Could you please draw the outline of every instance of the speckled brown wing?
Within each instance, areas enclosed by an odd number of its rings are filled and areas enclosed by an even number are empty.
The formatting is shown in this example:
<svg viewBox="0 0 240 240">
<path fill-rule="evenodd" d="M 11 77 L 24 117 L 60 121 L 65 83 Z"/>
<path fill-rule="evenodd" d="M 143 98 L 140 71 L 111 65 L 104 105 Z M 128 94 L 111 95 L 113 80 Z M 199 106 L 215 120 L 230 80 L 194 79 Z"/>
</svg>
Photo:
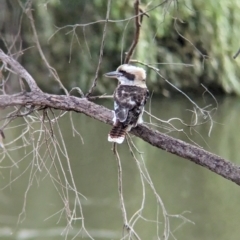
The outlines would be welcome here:
<svg viewBox="0 0 240 240">
<path fill-rule="evenodd" d="M 149 96 L 149 92 L 148 92 L 147 88 L 143 88 L 136 86 L 123 85 L 119 85 L 116 90 L 114 94 L 114 103 L 115 121 L 114 126 L 109 134 L 109 139 L 119 139 L 124 140 L 126 132 L 130 130 L 131 128 L 136 126 L 140 115 L 142 114 L 143 110 Z"/>
</svg>

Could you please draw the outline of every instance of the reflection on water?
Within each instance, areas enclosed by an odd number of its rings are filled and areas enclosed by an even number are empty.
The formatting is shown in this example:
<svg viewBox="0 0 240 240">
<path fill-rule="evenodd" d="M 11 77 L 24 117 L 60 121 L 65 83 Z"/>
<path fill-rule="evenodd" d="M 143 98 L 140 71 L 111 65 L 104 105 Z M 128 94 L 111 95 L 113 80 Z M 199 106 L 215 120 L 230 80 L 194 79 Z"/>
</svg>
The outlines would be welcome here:
<svg viewBox="0 0 240 240">
<path fill-rule="evenodd" d="M 180 218 L 170 218 L 171 229 L 177 239 L 209 239 L 214 240 L 239 239 L 240 200 L 240 188 L 235 184 L 226 180 L 207 170 L 188 161 L 153 147 L 139 139 L 133 138 L 136 145 L 144 154 L 145 163 L 157 190 L 160 195 L 169 214 L 181 214 L 193 222 L 180 225 L 184 221 Z M 80 132 L 84 140 L 84 145 L 79 138 L 73 138 L 68 115 L 61 119 L 60 124 L 68 152 L 76 185 L 79 192 L 88 199 L 81 198 L 86 227 L 95 239 L 120 239 L 122 232 L 122 217 L 119 205 L 117 183 L 117 165 L 111 149 L 111 144 L 107 142 L 107 133 L 111 127 L 88 118 L 83 115 L 74 113 L 73 116 L 76 127 Z M 33 180 L 24 204 L 25 195 L 31 174 L 38 168 L 31 168 L 32 154 L 22 160 L 17 167 L 2 168 L 13 164 L 31 151 L 30 147 L 18 148 L 24 142 L 17 142 L 15 146 L 9 147 L 9 152 L 12 159 L 6 158 L 1 161 L 0 176 L 1 180 L 0 203 L 0 239 L 64 239 L 64 234 L 66 223 L 65 212 L 61 216 L 59 212 L 63 207 L 63 201 L 46 171 L 41 170 Z M 239 114 L 240 104 L 238 99 L 225 98 L 219 100 L 219 109 L 214 118 L 215 122 L 211 137 L 207 136 L 210 124 L 206 124 L 198 127 L 197 131 L 202 135 L 194 134 L 190 138 L 208 150 L 229 159 L 237 164 L 239 160 Z M 119 149 L 123 170 L 124 197 L 129 218 L 140 208 L 142 197 L 142 187 L 138 170 L 136 164 L 129 151 L 125 142 Z M 179 99 L 157 99 L 152 102 L 152 112 L 158 117 L 165 120 L 177 116 L 187 121 L 191 117 L 188 110 L 192 106 L 186 101 Z M 157 215 L 156 199 L 150 188 L 146 184 L 146 202 L 142 215 L 145 219 L 141 219 L 137 222 L 135 227 L 143 239 L 156 239 L 156 225 L 154 221 Z M 20 126 L 16 129 L 9 129 L 6 133 L 8 142 L 20 134 L 22 130 Z M 40 150 L 50 169 L 51 157 L 45 153 L 46 149 L 45 144 Z M 69 233 L 69 239 L 79 231 L 77 223 Z M 170 133 L 174 136 L 188 141 L 184 134 L 176 133 Z M 62 162 L 64 169 L 67 165 L 62 156 Z M 52 167 L 50 172 L 54 177 L 55 171 Z M 14 124 L 21 124 L 21 120 L 16 120 Z M 160 232 L 162 232 L 163 224 L 159 224 Z M 19 216 L 24 207 L 24 212 Z M 74 204 L 73 198 L 70 203 Z M 108 102 L 104 104 L 110 106 Z M 41 126 L 31 126 L 36 128 Z M 174 239 L 171 235 L 169 239 Z M 10 182 L 12 183 L 5 187 Z"/>
</svg>

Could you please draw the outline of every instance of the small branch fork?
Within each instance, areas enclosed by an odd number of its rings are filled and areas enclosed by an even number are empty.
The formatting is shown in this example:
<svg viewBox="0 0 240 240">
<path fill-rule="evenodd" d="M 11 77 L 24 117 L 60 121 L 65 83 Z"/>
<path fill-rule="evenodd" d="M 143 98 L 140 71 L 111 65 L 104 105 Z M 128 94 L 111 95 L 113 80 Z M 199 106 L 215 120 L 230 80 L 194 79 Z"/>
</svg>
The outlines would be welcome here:
<svg viewBox="0 0 240 240">
<path fill-rule="evenodd" d="M 35 42 L 39 53 L 41 57 L 41 58 L 56 82 L 58 83 L 61 88 L 66 93 L 64 94 L 68 95 L 68 91 L 67 90 L 62 83 L 60 79 L 56 70 L 50 65 L 45 56 L 41 46 L 39 40 L 37 32 L 35 25 L 34 20 L 32 13 L 32 0 L 29 0 L 26 5 L 27 5 L 27 7 L 25 11 L 26 14 L 29 19 L 31 26 L 32 29 L 34 42 Z"/>
<path fill-rule="evenodd" d="M 140 30 L 143 18 L 144 15 L 148 17 L 150 16 L 146 13 L 143 13 L 139 5 L 140 5 L 140 0 L 135 0 L 134 4 L 135 14 L 135 35 L 131 46 L 130 47 L 129 51 L 128 51 L 124 61 L 124 63 L 128 64 L 130 60 L 138 43 L 140 35 Z M 142 12 L 143 14 L 141 14 Z"/>
<path fill-rule="evenodd" d="M 118 190 L 120 202 L 120 206 L 123 218 L 124 226 L 123 224 L 123 237 L 120 239 L 125 239 L 127 236 L 124 232 L 127 231 L 127 234 L 132 235 L 136 238 L 134 239 L 140 240 L 140 238 L 131 225 L 129 224 L 127 216 L 127 212 L 125 206 L 123 194 L 123 182 L 122 169 L 121 160 L 118 152 L 116 143 L 114 143 L 113 146 L 113 152 L 116 158 L 118 170 Z"/>
<path fill-rule="evenodd" d="M 44 110 L 42 120 L 41 132 L 46 127 L 44 124 L 46 117 L 50 125 L 49 133 L 50 138 L 45 136 L 46 142 L 54 138 L 53 132 L 52 123 L 48 115 L 48 110 L 57 109 L 65 111 L 73 111 L 81 113 L 100 121 L 112 125 L 112 112 L 104 107 L 89 101 L 91 99 L 102 97 L 90 97 L 97 84 L 99 72 L 103 58 L 103 52 L 110 12 L 111 0 L 108 1 L 106 16 L 98 62 L 94 79 L 88 92 L 85 97 L 81 89 L 75 88 L 71 90 L 77 90 L 81 98 L 73 97 L 62 84 L 55 69 L 49 65 L 40 45 L 31 10 L 32 0 L 28 0 L 26 6 L 26 14 L 30 21 L 35 43 L 42 59 L 49 71 L 64 91 L 66 95 L 55 95 L 42 92 L 30 74 L 15 60 L 11 57 L 7 55 L 0 49 L 0 59 L 3 63 L 3 68 L 17 75 L 26 81 L 31 91 L 12 95 L 0 95 L 0 108 L 12 106 L 19 108 L 15 114 L 11 116 L 9 115 L 7 119 L 13 120 L 18 117 L 22 117 L 40 110 Z M 132 129 L 131 133 L 156 147 L 177 155 L 196 163 L 240 185 L 240 169 L 230 162 L 218 156 L 192 145 L 165 135 L 144 125 Z M 79 196 L 71 170 L 70 161 L 61 130 L 56 120 L 56 122 L 61 139 L 62 150 L 67 160 L 68 170 L 70 173 L 71 181 L 61 182 L 60 176 L 58 181 L 61 185 L 61 188 L 63 192 L 60 196 L 65 204 L 65 208 L 68 220 L 68 225 L 64 231 L 66 235 L 71 227 L 72 221 L 78 219 L 82 221 L 82 227 L 80 231 L 84 232 L 92 239 L 93 239 L 85 229 L 81 202 Z M 144 198 L 140 210 L 128 221 L 123 194 L 122 167 L 116 144 L 114 144 L 114 153 L 116 157 L 118 168 L 118 187 L 121 207 L 124 223 L 124 228 L 128 233 L 129 238 L 140 239 L 133 227 L 140 215 L 136 216 L 143 210 Z M 140 9 L 140 0 L 135 0 L 134 4 L 135 14 L 135 33 L 133 41 L 125 58 L 125 64 L 130 62 L 139 41 L 141 25 L 144 15 L 149 16 Z M 161 199 L 158 195 L 149 176 L 142 173 L 153 190 L 158 202 L 162 206 L 165 222 L 165 228 L 164 233 L 165 239 L 168 239 L 170 231 L 168 215 Z M 75 191 L 75 205 L 73 213 L 69 206 L 68 189 Z M 10 121 L 0 127 L 0 147 L 5 136 L 3 131 Z M 25 194 L 25 199 L 36 172 L 31 172 L 28 189 Z M 81 218 L 77 218 L 75 210 L 78 204 Z M 18 114 L 22 108 L 29 109 L 26 113 Z M 25 214 L 26 200 L 21 215 Z M 59 162 L 63 175 L 65 172 L 59 160 Z M 48 149 L 53 161 L 54 158 L 52 152 Z M 38 143 L 34 150 L 40 149 Z M 123 240 L 127 237 L 124 233 Z M 32 166 L 34 166 L 34 161 L 31 162 Z M 53 145 L 56 149 L 58 145 Z M 41 133 L 38 140 L 42 137 Z M 157 68 L 155 71 L 159 73 Z M 41 164 L 45 164 L 43 160 Z M 52 113 L 55 119 L 54 113 Z"/>
<path fill-rule="evenodd" d="M 93 81 L 92 85 L 89 90 L 87 94 L 86 95 L 87 98 L 91 95 L 93 90 L 96 86 L 98 78 L 98 76 L 99 72 L 103 57 L 103 52 L 105 41 L 106 34 L 107 30 L 108 21 L 110 12 L 111 0 L 108 0 L 107 10 L 106 17 L 106 21 L 104 27 L 102 39 L 100 50 L 100 52 L 98 64 L 96 71 L 94 80 Z"/>
<path fill-rule="evenodd" d="M 1 49 L 0 52 L 0 58 L 5 66 L 9 65 L 13 71 L 21 77 L 24 78 L 32 91 L 13 95 L 0 95 L 0 108 L 5 108 L 11 106 L 26 106 L 52 108 L 67 111 L 72 111 L 79 112 L 107 124 L 112 124 L 112 112 L 106 108 L 89 101 L 85 98 L 79 98 L 71 96 L 61 95 L 56 95 L 44 93 L 41 91 L 32 77 L 20 64 L 11 57 L 6 55 Z M 240 171 L 239 167 L 228 161 L 216 155 L 206 151 L 200 148 L 163 134 L 144 125 L 140 125 L 131 131 L 133 134 L 154 146 L 189 160 L 210 170 L 221 176 L 234 182 L 240 186 Z"/>
<path fill-rule="evenodd" d="M 240 168 L 231 162 L 200 148 L 163 134 L 144 125 L 140 125 L 132 130 L 131 133 L 147 142 L 151 145 L 189 160 L 208 169 L 225 178 L 234 182 L 240 186 Z M 48 108 L 52 108 L 67 111 L 73 111 L 81 113 L 107 124 L 112 124 L 112 113 L 109 109 L 91 102 L 84 98 L 79 98 L 71 96 L 59 95 L 51 95 L 53 94 L 27 92 L 27 93 L 12 95 L 0 95 L 0 108 L 19 105 L 24 106 L 30 105 L 35 106 L 44 106 Z"/>
<path fill-rule="evenodd" d="M 5 68 L 7 68 L 7 65 L 11 66 L 11 69 L 7 69 L 17 74 L 20 77 L 26 80 L 27 83 L 31 91 L 38 93 L 42 92 L 40 88 L 37 85 L 35 81 L 29 73 L 13 58 L 7 55 L 0 49 L 0 58 L 5 65 Z"/>
</svg>

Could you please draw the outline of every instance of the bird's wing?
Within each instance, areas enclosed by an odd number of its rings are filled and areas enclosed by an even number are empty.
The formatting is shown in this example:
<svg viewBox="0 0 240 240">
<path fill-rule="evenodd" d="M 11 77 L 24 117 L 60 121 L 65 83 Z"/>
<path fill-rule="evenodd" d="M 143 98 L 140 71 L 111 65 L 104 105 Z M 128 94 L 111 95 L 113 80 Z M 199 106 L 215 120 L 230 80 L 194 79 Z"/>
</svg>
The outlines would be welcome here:
<svg viewBox="0 0 240 240">
<path fill-rule="evenodd" d="M 117 101 L 115 102 L 114 103 L 114 107 L 115 115 L 116 119 L 117 119 L 121 122 L 125 122 L 128 116 L 129 112 L 129 110 L 131 110 L 134 106 L 136 104 L 130 104 L 126 101 L 122 102 Z"/>
<path fill-rule="evenodd" d="M 137 103 L 138 102 L 134 101 L 134 93 L 131 91 L 129 91 L 129 87 L 121 86 L 117 88 L 114 95 L 114 107 L 115 115 L 116 119 L 120 121 L 121 122 L 125 122 L 129 114 L 129 111 L 133 109 L 136 105 Z"/>
<path fill-rule="evenodd" d="M 123 123 L 129 124 L 133 121 L 137 120 L 145 105 L 149 95 L 148 90 L 135 86 L 123 85 L 119 85 L 121 86 L 118 86 L 114 94 L 114 106 L 115 116 L 116 120 L 118 120 Z"/>
</svg>

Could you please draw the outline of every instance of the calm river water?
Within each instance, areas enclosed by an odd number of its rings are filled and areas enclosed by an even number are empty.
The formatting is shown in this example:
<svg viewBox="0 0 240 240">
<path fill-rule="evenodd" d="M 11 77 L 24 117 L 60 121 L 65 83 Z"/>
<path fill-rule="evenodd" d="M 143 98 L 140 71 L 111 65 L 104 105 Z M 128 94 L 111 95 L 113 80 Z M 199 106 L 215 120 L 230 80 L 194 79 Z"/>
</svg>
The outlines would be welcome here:
<svg viewBox="0 0 240 240">
<path fill-rule="evenodd" d="M 6 144 L 23 133 L 22 120 L 18 119 L 10 125 L 19 127 L 7 129 L 5 143 L 8 154 L 0 163 L 0 239 L 43 239 L 47 240 L 64 239 L 65 235 L 66 219 L 66 213 L 61 211 L 64 207 L 64 202 L 68 197 L 72 211 L 76 203 L 73 192 L 69 191 L 69 196 L 63 193 L 68 186 L 60 186 L 56 172 L 60 171 L 60 178 L 65 179 L 57 162 L 58 170 L 51 165 L 51 159 L 56 159 L 56 155 L 50 156 L 46 152 L 46 145 L 38 146 L 38 138 L 33 139 L 26 133 L 24 139 L 10 145 Z M 184 222 L 183 218 L 170 217 L 170 229 L 174 237 L 170 234 L 169 239 L 188 240 L 213 240 L 240 239 L 240 187 L 233 183 L 189 161 L 178 157 L 153 147 L 139 139 L 133 138 L 134 143 L 143 154 L 144 161 L 157 191 L 169 215 L 181 215 L 193 222 Z M 81 114 L 73 113 L 73 119 L 76 128 L 81 134 L 85 144 L 77 137 L 73 137 L 68 114 L 64 116 L 59 123 L 66 146 L 75 183 L 78 191 L 87 198 L 80 197 L 84 217 L 85 226 L 94 239 L 121 239 L 123 222 L 119 202 L 117 180 L 117 164 L 111 149 L 112 145 L 107 142 L 107 136 L 110 126 L 100 123 Z M 205 124 L 196 128 L 200 135 L 193 131 L 188 133 L 191 139 L 206 149 L 230 160 L 236 164 L 240 164 L 240 126 L 240 103 L 239 99 L 230 98 L 218 99 L 218 110 L 214 117 L 214 126 L 210 137 L 208 137 L 209 124 Z M 128 220 L 140 208 L 142 199 L 142 187 L 139 171 L 126 143 L 118 147 L 123 170 L 123 190 Z M 135 228 L 142 239 L 147 240 L 157 239 L 157 229 L 156 224 L 157 214 L 159 210 L 159 234 L 162 240 L 163 227 L 162 210 L 158 207 L 156 198 L 146 182 L 146 200 L 141 214 L 142 218 L 137 221 Z M 152 113 L 163 120 L 167 120 L 173 117 L 179 117 L 184 120 L 190 120 L 190 112 L 186 109 L 192 109 L 191 103 L 182 98 L 154 99 L 152 103 Z M 73 222 L 68 234 L 68 239 L 72 239 L 80 229 L 80 220 Z M 63 152 L 59 151 L 59 156 L 67 178 L 70 179 L 66 159 Z M 41 158 L 31 153 L 30 145 L 31 141 L 40 148 Z M 168 134 L 181 139 L 188 140 L 184 134 L 177 132 Z M 49 172 L 43 167 L 39 167 L 42 160 L 46 162 Z M 40 124 L 32 124 L 31 129 L 37 130 L 41 128 Z M 110 100 L 102 103 L 109 107 L 113 106 Z M 0 158 L 5 150 L 0 148 Z M 199 104 L 203 104 L 204 100 L 198 99 Z M 75 238 L 80 240 L 84 233 Z M 136 156 L 140 159 L 140 155 L 136 152 Z M 62 149 L 61 141 L 58 147 Z M 14 161 L 19 163 L 14 167 Z M 146 113 L 145 120 L 149 121 Z M 0 115 L 5 114 L 2 109 Z M 54 184 L 58 186 L 56 191 Z M 76 217 L 80 216 L 78 211 Z M 35 163 L 31 164 L 34 158 Z"/>
</svg>

